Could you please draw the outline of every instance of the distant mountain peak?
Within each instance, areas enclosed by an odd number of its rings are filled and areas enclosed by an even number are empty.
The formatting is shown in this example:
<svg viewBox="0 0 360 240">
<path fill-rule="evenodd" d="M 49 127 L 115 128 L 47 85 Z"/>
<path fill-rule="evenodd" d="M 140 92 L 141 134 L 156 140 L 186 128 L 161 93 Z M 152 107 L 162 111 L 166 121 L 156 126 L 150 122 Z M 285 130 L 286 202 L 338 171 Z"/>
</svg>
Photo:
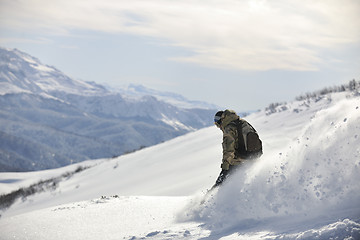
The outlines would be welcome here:
<svg viewBox="0 0 360 240">
<path fill-rule="evenodd" d="M 218 106 L 201 101 L 197 101 L 189 100 L 179 94 L 166 91 L 160 91 L 138 84 L 131 84 L 124 88 L 118 88 L 108 87 L 108 89 L 101 85 L 94 82 L 89 82 L 72 79 L 56 68 L 42 63 L 39 59 L 17 49 L 0 48 L 0 95 L 23 92 L 36 94 L 43 93 L 51 94 L 55 92 L 59 93 L 83 95 L 99 95 L 120 94 L 127 98 L 139 100 L 145 96 L 152 96 L 159 100 L 181 108 L 217 109 Z"/>
<path fill-rule="evenodd" d="M 202 101 L 190 100 L 179 94 L 167 91 L 161 91 L 150 88 L 140 84 L 129 84 L 127 87 L 115 89 L 126 97 L 131 98 L 141 98 L 147 95 L 153 96 L 159 100 L 181 108 L 192 109 L 190 108 L 211 109 L 218 109 L 219 107 L 213 104 Z"/>
<path fill-rule="evenodd" d="M 1 74 L 0 77 L 1 95 L 8 93 L 29 92 L 39 94 L 39 93 L 62 92 L 83 95 L 103 94 L 106 90 L 98 85 L 92 83 L 71 79 L 59 70 L 54 67 L 42 63 L 36 58 L 17 49 L 12 49 L 0 48 L 0 70 Z"/>
</svg>

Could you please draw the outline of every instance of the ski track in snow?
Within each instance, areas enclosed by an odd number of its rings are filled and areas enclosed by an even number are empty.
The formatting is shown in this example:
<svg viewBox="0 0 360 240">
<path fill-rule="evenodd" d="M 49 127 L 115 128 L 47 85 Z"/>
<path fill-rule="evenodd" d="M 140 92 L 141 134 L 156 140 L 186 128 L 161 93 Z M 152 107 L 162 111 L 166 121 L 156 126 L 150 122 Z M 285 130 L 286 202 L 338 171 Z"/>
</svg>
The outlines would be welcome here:
<svg viewBox="0 0 360 240">
<path fill-rule="evenodd" d="M 356 239 L 360 239 L 360 103 L 359 98 L 347 99 L 339 94 L 334 96 L 333 102 L 328 104 L 321 102 L 313 103 L 312 108 L 305 108 L 297 114 L 287 111 L 267 116 L 263 113 L 256 113 L 247 118 L 258 131 L 264 143 L 264 156 L 255 162 L 246 163 L 222 188 L 209 194 L 204 204 L 199 204 L 204 197 L 202 190 L 213 183 L 218 173 L 219 160 L 209 154 L 200 160 L 199 168 L 205 165 L 206 161 L 213 161 L 205 171 L 217 171 L 212 175 L 198 180 L 195 176 L 204 174 L 201 169 L 195 173 L 185 170 L 194 168 L 187 159 L 192 155 L 199 156 L 203 155 L 198 144 L 207 138 L 219 136 L 210 128 L 178 138 L 158 146 L 127 156 L 121 157 L 115 162 L 105 162 L 81 173 L 80 177 L 75 176 L 69 180 L 81 186 L 78 191 L 82 189 L 88 175 L 92 177 L 99 176 L 99 190 L 107 182 L 116 186 L 119 192 L 131 183 L 138 193 L 149 191 L 148 186 L 155 183 L 161 195 L 170 190 L 165 186 L 182 180 L 172 179 L 169 175 L 183 175 L 183 184 L 176 187 L 185 193 L 192 183 L 199 192 L 185 196 L 107 196 L 84 201 L 74 201 L 67 193 L 72 185 L 63 186 L 52 198 L 45 193 L 30 198 L 23 203 L 19 201 L 0 219 L 1 239 L 180 239 Z M 161 183 L 150 178 L 146 181 L 147 172 L 139 169 L 140 173 L 144 174 L 142 180 L 137 182 L 132 179 L 123 186 L 108 181 L 120 181 L 121 178 L 103 178 L 109 175 L 108 169 L 115 171 L 122 167 L 129 169 L 134 167 L 131 162 L 124 166 L 122 160 L 137 162 L 139 158 L 150 160 L 143 167 L 161 177 Z M 174 165 L 181 170 L 170 173 L 172 169 L 165 163 L 170 159 L 171 153 L 176 153 Z M 63 204 L 50 207 L 41 202 L 52 201 L 63 198 Z M 203 143 L 213 149 L 219 142 L 211 140 Z M 40 205 L 31 211 L 27 209 L 32 201 Z M 24 212 L 19 214 L 15 209 L 22 207 Z M 167 148 L 174 149 L 165 153 L 161 151 Z M 155 171 L 164 165 L 165 171 Z M 178 164 L 182 159 L 184 166 Z M 200 138 L 199 143 L 193 138 Z M 91 189 L 85 187 L 82 191 Z M 299 106 L 289 105 L 294 108 Z"/>
</svg>

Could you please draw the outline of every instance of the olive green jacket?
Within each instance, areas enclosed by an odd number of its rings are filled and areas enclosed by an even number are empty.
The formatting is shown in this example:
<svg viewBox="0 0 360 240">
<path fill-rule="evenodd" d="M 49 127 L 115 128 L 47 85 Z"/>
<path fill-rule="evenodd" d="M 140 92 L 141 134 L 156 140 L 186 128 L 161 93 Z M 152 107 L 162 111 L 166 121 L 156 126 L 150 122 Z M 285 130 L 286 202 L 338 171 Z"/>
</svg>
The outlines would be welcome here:
<svg viewBox="0 0 360 240">
<path fill-rule="evenodd" d="M 222 130 L 223 134 L 223 140 L 222 145 L 223 151 L 223 155 L 221 167 L 224 170 L 228 170 L 230 165 L 238 165 L 244 160 L 240 158 L 236 158 L 235 153 L 235 149 L 238 143 L 238 133 L 236 125 L 230 123 L 235 120 L 239 119 L 239 117 L 234 111 L 230 110 L 225 110 L 221 117 L 221 121 L 220 128 Z"/>
</svg>

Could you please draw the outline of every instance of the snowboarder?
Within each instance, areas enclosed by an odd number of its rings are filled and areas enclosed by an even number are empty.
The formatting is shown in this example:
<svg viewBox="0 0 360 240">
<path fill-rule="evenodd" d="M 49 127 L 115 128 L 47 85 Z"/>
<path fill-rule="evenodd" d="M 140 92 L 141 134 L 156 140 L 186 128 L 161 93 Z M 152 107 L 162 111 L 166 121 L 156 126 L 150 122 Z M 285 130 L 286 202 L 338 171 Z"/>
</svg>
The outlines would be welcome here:
<svg viewBox="0 0 360 240">
<path fill-rule="evenodd" d="M 219 111 L 215 114 L 214 118 L 214 122 L 216 126 L 222 130 L 223 134 L 223 140 L 222 145 L 223 151 L 223 155 L 220 174 L 216 181 L 216 182 L 212 189 L 222 184 L 230 174 L 234 172 L 244 161 L 248 159 L 252 159 L 260 157 L 262 153 L 262 143 L 258 136 L 256 131 L 248 122 L 241 118 L 232 110 L 227 110 L 223 111 Z"/>
</svg>

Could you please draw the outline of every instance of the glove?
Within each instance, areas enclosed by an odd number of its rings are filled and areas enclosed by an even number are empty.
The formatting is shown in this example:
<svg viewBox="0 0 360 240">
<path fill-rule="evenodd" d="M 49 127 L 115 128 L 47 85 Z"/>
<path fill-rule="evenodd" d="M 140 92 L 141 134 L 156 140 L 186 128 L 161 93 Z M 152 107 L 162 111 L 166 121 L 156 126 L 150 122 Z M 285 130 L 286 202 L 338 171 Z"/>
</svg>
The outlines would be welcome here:
<svg viewBox="0 0 360 240">
<path fill-rule="evenodd" d="M 228 162 L 223 162 L 221 165 L 222 170 L 229 170 L 229 166 L 230 166 Z"/>
<path fill-rule="evenodd" d="M 222 170 L 220 173 L 218 178 L 217 179 L 214 187 L 218 186 L 226 179 L 228 174 L 228 170 Z"/>
</svg>

